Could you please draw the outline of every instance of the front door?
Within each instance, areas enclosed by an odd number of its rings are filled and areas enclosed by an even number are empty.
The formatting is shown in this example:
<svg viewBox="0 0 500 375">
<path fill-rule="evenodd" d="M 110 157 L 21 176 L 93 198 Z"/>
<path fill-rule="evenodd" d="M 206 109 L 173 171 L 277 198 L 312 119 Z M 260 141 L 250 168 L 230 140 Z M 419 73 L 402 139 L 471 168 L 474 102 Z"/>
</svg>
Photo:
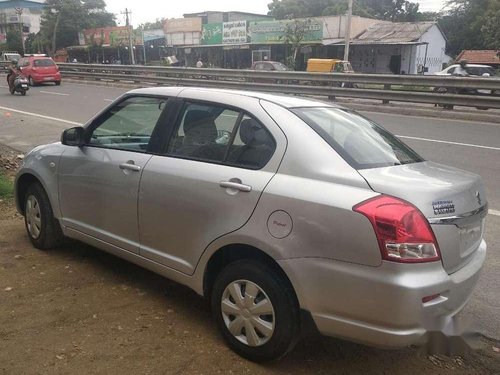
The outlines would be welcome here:
<svg viewBox="0 0 500 375">
<path fill-rule="evenodd" d="M 148 150 L 152 133 L 158 123 L 167 99 L 147 97 L 131 97 L 119 103 L 97 119 L 87 130 L 87 144 L 82 147 L 67 147 L 63 154 L 59 168 L 59 197 L 62 216 L 62 224 L 72 229 L 135 253 L 139 253 L 139 241 L 137 207 L 139 183 L 144 169 L 151 156 Z"/>
<path fill-rule="evenodd" d="M 139 222 L 141 233 L 141 255 L 186 274 L 192 274 L 203 251 L 215 239 L 243 227 L 252 214 L 264 189 L 276 172 L 284 151 L 283 147 L 276 147 L 278 137 L 282 146 L 286 142 L 282 133 L 275 136 L 257 119 L 241 110 L 219 105 L 192 102 L 186 103 L 171 137 L 166 154 L 161 156 L 153 156 L 144 171 L 140 189 L 139 206 Z"/>
</svg>

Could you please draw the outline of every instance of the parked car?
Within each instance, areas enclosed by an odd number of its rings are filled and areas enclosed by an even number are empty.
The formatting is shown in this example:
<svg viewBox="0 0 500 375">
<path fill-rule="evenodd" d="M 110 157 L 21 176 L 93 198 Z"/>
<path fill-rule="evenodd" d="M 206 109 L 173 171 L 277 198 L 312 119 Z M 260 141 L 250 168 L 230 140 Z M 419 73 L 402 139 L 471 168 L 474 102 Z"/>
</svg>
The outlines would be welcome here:
<svg viewBox="0 0 500 375">
<path fill-rule="evenodd" d="M 217 326 L 231 349 L 254 362 L 279 358 L 292 349 L 307 321 L 313 323 L 321 333 L 379 347 L 399 348 L 422 341 L 430 331 L 438 331 L 449 325 L 471 296 L 487 253 L 483 233 L 488 204 L 480 176 L 427 161 L 383 128 L 351 110 L 316 100 L 268 94 L 214 89 L 173 87 L 140 89 L 128 92 L 83 126 L 64 130 L 60 142 L 35 148 L 24 158 L 15 182 L 17 208 L 25 218 L 27 233 L 34 247 L 44 250 L 57 246 L 64 236 L 88 243 L 187 286 L 209 299 Z"/>
<path fill-rule="evenodd" d="M 258 61 L 253 63 L 251 69 L 253 70 L 260 71 L 277 72 L 281 72 L 292 71 L 287 66 L 280 62 L 272 61 Z M 298 81 L 292 81 L 281 79 L 253 79 L 253 82 L 258 83 L 263 83 L 282 84 L 286 83 L 287 84 L 298 84 Z"/>
<path fill-rule="evenodd" d="M 19 66 L 23 72 L 23 73 L 29 80 L 31 86 L 36 86 L 36 85 L 48 82 L 53 82 L 57 85 L 61 85 L 61 74 L 53 59 L 44 55 L 27 55 L 19 60 Z"/>
<path fill-rule="evenodd" d="M 467 73 L 472 76 L 495 76 L 495 70 L 491 66 L 485 65 L 471 64 L 467 64 Z M 451 76 L 460 65 L 458 64 L 454 64 L 439 72 L 435 73 L 435 75 L 446 75 Z"/>
<path fill-rule="evenodd" d="M 288 71 L 292 70 L 287 67 L 287 66 L 280 62 L 272 61 L 255 61 L 257 62 L 253 62 L 251 69 L 253 70 L 268 71 Z"/>
</svg>

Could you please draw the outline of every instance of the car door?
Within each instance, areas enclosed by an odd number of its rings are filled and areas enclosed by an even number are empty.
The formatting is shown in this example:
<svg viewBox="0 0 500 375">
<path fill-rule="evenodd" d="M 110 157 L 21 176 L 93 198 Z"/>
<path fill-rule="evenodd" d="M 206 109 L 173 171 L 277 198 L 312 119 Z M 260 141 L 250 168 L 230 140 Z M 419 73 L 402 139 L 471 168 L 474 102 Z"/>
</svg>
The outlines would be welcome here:
<svg viewBox="0 0 500 375">
<path fill-rule="evenodd" d="M 214 239 L 241 228 L 249 219 L 264 189 L 276 172 L 286 147 L 286 139 L 280 129 L 269 119 L 269 128 L 247 111 L 233 107 L 193 101 L 186 103 L 178 118 L 164 155 L 153 156 L 145 169 L 141 183 L 139 201 L 139 222 L 141 238 L 141 255 L 186 274 L 192 274 L 203 251 Z M 257 100 L 247 98 L 247 106 L 253 104 L 263 116 L 267 116 Z"/>
<path fill-rule="evenodd" d="M 125 98 L 96 119 L 86 130 L 86 144 L 82 147 L 66 147 L 59 165 L 59 198 L 63 225 L 80 232 L 132 252 L 139 253 L 139 242 L 137 205 L 139 184 L 144 168 L 151 157 L 150 146 L 154 138 L 153 132 L 157 124 L 163 121 L 163 113 L 167 99 L 153 97 L 136 96 Z"/>
</svg>

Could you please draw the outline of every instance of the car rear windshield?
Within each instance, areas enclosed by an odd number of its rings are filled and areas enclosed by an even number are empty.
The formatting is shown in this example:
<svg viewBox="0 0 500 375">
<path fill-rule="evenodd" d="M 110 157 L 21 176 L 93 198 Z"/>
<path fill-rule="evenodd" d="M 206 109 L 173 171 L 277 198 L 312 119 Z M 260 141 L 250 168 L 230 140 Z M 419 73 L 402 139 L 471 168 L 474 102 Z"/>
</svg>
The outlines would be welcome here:
<svg viewBox="0 0 500 375">
<path fill-rule="evenodd" d="M 55 64 L 53 60 L 49 59 L 37 59 L 35 60 L 34 61 L 34 66 L 37 67 L 47 67 L 54 66 Z"/>
<path fill-rule="evenodd" d="M 351 110 L 327 107 L 315 107 L 311 108 L 296 108 L 291 110 L 312 128 L 355 169 L 367 169 L 415 163 L 424 161 L 418 154 L 403 143 L 393 135 L 372 121 Z"/>
</svg>

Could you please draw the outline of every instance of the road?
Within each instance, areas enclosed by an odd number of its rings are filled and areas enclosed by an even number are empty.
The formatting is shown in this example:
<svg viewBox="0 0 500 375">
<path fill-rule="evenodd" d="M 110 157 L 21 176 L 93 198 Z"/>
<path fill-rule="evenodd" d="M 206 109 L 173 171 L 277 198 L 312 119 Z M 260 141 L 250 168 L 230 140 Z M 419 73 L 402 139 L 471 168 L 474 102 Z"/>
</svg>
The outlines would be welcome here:
<svg viewBox="0 0 500 375">
<path fill-rule="evenodd" d="M 500 305 L 499 301 L 500 281 L 500 243 L 496 237 L 500 227 L 500 123 L 478 123 L 445 119 L 404 116 L 393 114 L 363 113 L 368 117 L 382 125 L 400 137 L 426 159 L 474 172 L 481 175 L 485 181 L 491 210 L 488 218 L 485 236 L 489 245 L 489 254 L 484 273 L 473 300 L 466 310 L 466 315 L 473 318 L 479 325 L 478 329 L 485 335 L 500 340 Z M 62 130 L 85 121 L 127 90 L 121 88 L 99 87 L 88 85 L 64 84 L 60 87 L 46 86 L 32 88 L 26 97 L 11 96 L 5 87 L 0 86 L 0 143 L 5 144 L 22 152 L 26 152 L 34 146 L 59 139 Z"/>
</svg>

